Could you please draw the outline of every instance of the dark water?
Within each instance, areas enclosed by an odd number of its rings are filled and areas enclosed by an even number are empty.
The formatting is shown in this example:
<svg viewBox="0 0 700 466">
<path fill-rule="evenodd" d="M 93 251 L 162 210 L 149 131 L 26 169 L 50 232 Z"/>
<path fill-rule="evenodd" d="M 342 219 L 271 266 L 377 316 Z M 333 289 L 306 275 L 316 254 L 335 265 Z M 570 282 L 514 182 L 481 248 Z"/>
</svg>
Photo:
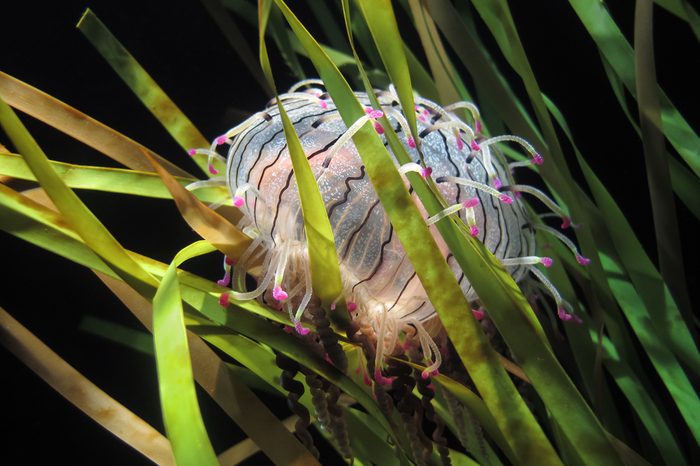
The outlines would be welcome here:
<svg viewBox="0 0 700 466">
<path fill-rule="evenodd" d="M 267 99 L 198 2 L 82 2 L 72 1 L 43 4 L 16 1 L 3 9 L 0 69 L 62 100 L 140 142 L 196 174 L 196 168 L 183 151 L 153 119 L 74 26 L 86 5 L 91 7 L 209 139 L 229 127 L 243 115 L 261 108 Z M 162 431 L 153 359 L 81 332 L 77 327 L 84 313 L 138 328 L 139 324 L 88 271 L 1 232 L 4 269 L 0 290 L 0 304 L 101 388 Z M 525 2 L 510 2 L 541 87 L 562 109 L 584 154 L 620 204 L 652 259 L 656 253 L 641 147 L 615 101 L 592 43 L 566 2 L 546 2 L 546 6 Z M 0 456 L 9 459 L 8 464 L 43 464 L 55 460 L 67 460 L 74 464 L 146 464 L 145 460 L 66 402 L 4 349 L 0 349 L 5 397 L 3 421 L 7 431 L 0 439 Z M 80 193 L 86 203 L 125 246 L 167 262 L 179 249 L 196 238 L 169 203 L 94 193 Z M 697 129 L 699 121 L 697 78 L 687 57 L 698 56 L 699 48 L 687 26 L 657 8 L 657 54 L 659 80 L 677 107 Z M 98 165 L 117 165 L 96 152 L 30 119 L 23 118 L 51 159 Z M 200 397 L 217 452 L 240 440 L 242 434 L 205 395 Z M 698 258 L 697 223 L 679 201 L 688 283 L 691 290 L 699 289 L 698 268 L 692 263 Z M 630 38 L 634 15 L 630 6 L 619 6 L 613 12 Z M 280 89 L 295 81 L 273 53 Z M 196 265 L 201 272 L 216 278 L 220 261 L 214 257 Z M 268 400 L 281 417 L 289 415 L 280 400 Z M 253 44 L 258 32 L 239 21 Z M 507 75 L 514 76 L 501 59 L 495 57 Z M 581 174 L 574 168 L 575 181 L 583 182 Z M 516 92 L 524 91 L 514 78 Z M 265 460 L 257 456 L 250 464 Z M 408 34 L 409 43 L 418 43 Z"/>
</svg>

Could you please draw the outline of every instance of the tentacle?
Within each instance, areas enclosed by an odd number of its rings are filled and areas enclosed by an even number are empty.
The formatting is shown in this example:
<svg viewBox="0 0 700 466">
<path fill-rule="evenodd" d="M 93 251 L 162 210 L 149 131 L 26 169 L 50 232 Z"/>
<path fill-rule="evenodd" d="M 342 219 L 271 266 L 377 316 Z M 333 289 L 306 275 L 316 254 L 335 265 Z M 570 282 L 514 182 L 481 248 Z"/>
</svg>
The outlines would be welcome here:
<svg viewBox="0 0 700 466">
<path fill-rule="evenodd" d="M 545 232 L 555 237 L 563 243 L 572 253 L 575 257 L 578 263 L 585 266 L 589 264 L 591 260 L 587 258 L 580 254 L 575 244 L 568 238 L 560 232 L 552 228 L 545 225 L 538 224 L 534 224 L 533 227 L 538 230 Z"/>
<path fill-rule="evenodd" d="M 348 361 L 345 353 L 339 343 L 338 337 L 331 327 L 330 322 L 324 310 L 319 306 L 309 310 L 311 315 L 312 322 L 316 327 L 316 331 L 319 337 L 324 350 L 335 366 L 343 373 L 347 372 Z"/>
<path fill-rule="evenodd" d="M 316 78 L 312 78 L 310 79 L 306 79 L 298 82 L 289 88 L 289 93 L 293 93 L 305 86 L 321 86 L 325 87 L 323 80 Z"/>
<path fill-rule="evenodd" d="M 546 287 L 554 300 L 557 308 L 557 313 L 559 318 L 564 321 L 574 320 L 575 322 L 580 323 L 580 318 L 576 317 L 571 311 L 571 306 L 563 300 L 560 294 L 556 288 L 546 277 L 541 271 L 531 266 L 527 268 L 532 274 L 536 276 L 541 283 Z"/>
<path fill-rule="evenodd" d="M 283 388 L 288 391 L 287 399 L 287 403 L 290 410 L 299 417 L 295 425 L 295 433 L 305 447 L 318 459 L 320 455 L 314 444 L 311 435 L 308 430 L 310 423 L 310 416 L 308 410 L 299 401 L 304 392 L 303 384 L 293 379 L 300 367 L 295 361 L 280 353 L 276 354 L 276 365 L 282 369 L 280 379 L 280 383 Z"/>
<path fill-rule="evenodd" d="M 513 204 L 513 198 L 500 192 L 497 190 L 483 183 L 469 179 L 452 176 L 444 176 L 436 179 L 436 183 L 440 183 L 449 182 L 473 188 L 480 190 L 494 197 L 507 204 Z"/>
<path fill-rule="evenodd" d="M 338 400 L 340 395 L 340 391 L 337 386 L 330 384 L 328 388 L 326 401 L 328 408 L 330 420 L 330 430 L 337 444 L 339 451 L 344 458 L 349 459 L 353 458 L 353 456 L 343 410 L 338 404 Z"/>
<path fill-rule="evenodd" d="M 568 220 L 569 218 L 566 212 L 548 196 L 540 190 L 531 186 L 515 184 L 517 185 L 504 186 L 500 187 L 500 191 L 506 192 L 521 192 L 529 194 L 535 197 L 543 203 L 548 208 L 563 219 Z"/>
<path fill-rule="evenodd" d="M 429 378 L 423 378 L 421 372 L 414 368 L 414 377 L 417 383 L 418 390 L 421 395 L 421 405 L 423 409 L 424 416 L 435 425 L 431 437 L 436 446 L 443 465 L 448 466 L 452 464 L 449 455 L 449 450 L 447 446 L 447 441 L 443 434 L 445 425 L 443 420 L 437 414 L 434 409 L 431 402 L 435 395 L 431 382 Z M 411 362 L 420 363 L 424 356 L 417 351 L 413 350 L 408 352 Z"/>
</svg>

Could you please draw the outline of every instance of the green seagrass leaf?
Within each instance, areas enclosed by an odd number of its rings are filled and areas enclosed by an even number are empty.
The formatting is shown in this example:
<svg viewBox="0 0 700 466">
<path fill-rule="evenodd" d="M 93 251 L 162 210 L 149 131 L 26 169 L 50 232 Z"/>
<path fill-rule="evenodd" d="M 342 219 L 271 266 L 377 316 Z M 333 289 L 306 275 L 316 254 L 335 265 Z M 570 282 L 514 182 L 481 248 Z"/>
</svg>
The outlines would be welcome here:
<svg viewBox="0 0 700 466">
<path fill-rule="evenodd" d="M 403 48 L 403 41 L 399 32 L 391 1 L 387 0 L 358 0 L 358 4 L 379 52 L 388 74 L 396 90 L 404 114 L 408 122 L 411 133 L 415 140 L 418 141 L 416 115 L 414 108 L 413 88 L 406 58 Z"/>
<path fill-rule="evenodd" d="M 670 173 L 664 148 L 665 143 L 661 129 L 661 122 L 658 89 L 654 60 L 652 24 L 653 20 L 653 0 L 638 0 L 635 10 L 634 38 L 635 42 L 635 71 L 637 82 L 637 97 L 647 179 L 656 236 L 658 259 L 662 276 L 680 308 L 688 317 L 691 306 L 689 295 L 687 290 L 680 235 L 674 197 L 671 187 Z"/>
<path fill-rule="evenodd" d="M 196 394 L 184 320 L 177 269 L 180 264 L 190 258 L 213 249 L 207 243 L 202 241 L 186 247 L 178 253 L 168 268 L 153 299 L 153 333 L 162 411 L 166 431 L 178 464 L 214 466 L 218 465 L 218 461 L 210 442 L 201 415 Z"/>
<path fill-rule="evenodd" d="M 294 177 L 297 185 L 303 217 L 314 293 L 321 299 L 322 306 L 326 309 L 336 308 L 328 313 L 330 318 L 335 324 L 345 328 L 349 325 L 349 317 L 346 309 L 335 241 L 323 198 L 308 160 L 295 129 L 287 114 L 282 101 L 278 98 L 278 106 L 283 126 L 288 154 L 292 162 Z M 274 89 L 274 81 L 265 44 L 265 32 L 266 26 L 265 15 L 261 15 L 261 23 L 259 28 L 260 52 L 261 64 L 266 77 Z"/>
<path fill-rule="evenodd" d="M 88 7 L 83 14 L 76 26 L 85 36 L 145 106 L 156 118 L 185 151 L 194 148 L 209 147 L 209 142 L 128 51 L 116 38 L 94 13 Z M 197 156 L 194 160 L 205 173 L 209 173 L 206 160 Z"/>
<path fill-rule="evenodd" d="M 172 196 L 156 173 L 116 168 L 86 166 L 50 161 L 52 167 L 67 186 L 73 189 L 85 189 L 163 199 L 172 199 Z M 25 180 L 36 181 L 36 178 L 20 155 L 0 152 L 0 175 Z M 219 202 L 230 198 L 230 194 L 226 186 L 211 186 L 192 191 L 195 196 L 202 201 L 212 203 Z M 176 177 L 177 181 L 184 187 L 198 180 L 191 178 Z"/>
</svg>

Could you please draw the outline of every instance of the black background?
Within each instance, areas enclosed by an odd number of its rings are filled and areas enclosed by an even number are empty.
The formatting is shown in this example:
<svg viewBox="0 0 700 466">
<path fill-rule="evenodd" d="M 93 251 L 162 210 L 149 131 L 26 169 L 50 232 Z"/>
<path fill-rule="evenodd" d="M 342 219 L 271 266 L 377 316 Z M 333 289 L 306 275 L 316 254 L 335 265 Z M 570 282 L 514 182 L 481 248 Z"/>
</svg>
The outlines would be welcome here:
<svg viewBox="0 0 700 466">
<path fill-rule="evenodd" d="M 0 69 L 58 98 L 149 147 L 195 174 L 198 169 L 133 95 L 74 26 L 86 6 L 91 7 L 208 139 L 216 136 L 246 115 L 262 108 L 267 99 L 199 2 L 71 1 L 58 2 L 13 2 L 0 8 Z M 542 2 L 511 2 L 516 23 L 541 87 L 562 109 L 585 156 L 623 209 L 651 258 L 657 257 L 641 145 L 627 123 L 606 80 L 594 45 L 566 1 Z M 0 304 L 88 378 L 153 425 L 162 430 L 154 365 L 150 358 L 77 330 L 82 315 L 89 314 L 138 328 L 138 324 L 89 271 L 0 232 L 4 265 L 0 293 Z M 40 464 L 63 459 L 75 464 L 147 464 L 146 460 L 74 408 L 6 351 L 0 348 L 3 396 L 2 418 L 5 432 L 0 439 L 0 460 L 7 464 Z M 168 263 L 178 250 L 196 238 L 170 203 L 96 193 L 79 195 L 125 246 Z M 700 49 L 686 24 L 656 7 L 656 47 L 658 79 L 676 106 L 697 129 L 700 118 L 697 84 Z M 77 163 L 117 166 L 114 161 L 25 116 L 24 120 L 50 158 Z M 243 436 L 206 396 L 200 396 L 215 450 L 221 451 Z M 687 276 L 691 291 L 698 288 L 696 221 L 679 201 Z M 632 38 L 633 2 L 613 2 L 612 11 L 628 38 Z M 295 81 L 273 53 L 274 68 L 281 90 Z M 220 271 L 217 257 L 195 265 L 203 274 L 216 278 Z M 316 32 L 307 2 L 291 1 L 290 5 Z M 238 20 L 253 45 L 258 33 Z M 289 415 L 281 403 L 271 401 L 280 418 Z M 584 184 L 576 168 L 572 169 L 577 182 Z M 419 43 L 409 32 L 406 37 L 410 44 Z M 250 463 L 265 461 L 259 454 Z M 500 69 L 513 76 L 503 62 Z M 0 132 L 0 142 L 10 145 Z M 515 89 L 523 94 L 514 77 Z"/>
</svg>

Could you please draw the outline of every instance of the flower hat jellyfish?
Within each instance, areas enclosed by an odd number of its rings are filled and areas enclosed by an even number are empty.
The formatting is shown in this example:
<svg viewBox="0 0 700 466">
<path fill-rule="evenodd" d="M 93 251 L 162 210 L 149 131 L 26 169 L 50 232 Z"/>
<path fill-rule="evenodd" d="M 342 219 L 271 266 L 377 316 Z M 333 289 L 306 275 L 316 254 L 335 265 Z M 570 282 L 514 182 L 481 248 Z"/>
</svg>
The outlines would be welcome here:
<svg viewBox="0 0 700 466">
<path fill-rule="evenodd" d="M 515 136 L 483 137 L 478 109 L 471 103 L 458 103 L 443 108 L 427 99 L 415 97 L 419 144 L 412 138 L 393 87 L 377 93 L 380 108 L 372 108 L 366 93 L 355 93 L 366 109 L 366 115 L 347 128 L 328 94 L 315 86 L 323 86 L 319 80 L 307 80 L 294 85 L 288 93 L 279 96 L 296 130 L 323 197 L 334 234 L 345 297 L 359 335 L 373 343 L 374 355 L 369 361 L 376 382 L 386 383 L 382 370 L 386 356 L 413 346 L 421 351 L 426 367 L 424 379 L 439 369 L 442 354 L 434 338 L 441 333 L 440 322 L 380 202 L 352 140 L 352 135 L 369 120 L 384 140 L 384 129 L 376 120 L 386 115 L 414 161 L 396 168 L 403 174 L 413 171 L 434 179 L 449 207 L 426 220 L 428 226 L 449 215 L 458 215 L 467 227 L 467 233 L 479 239 L 502 262 L 515 281 L 538 280 L 555 300 L 561 320 L 577 319 L 538 266 L 550 267 L 552 259 L 536 255 L 535 229 L 563 240 L 583 266 L 588 262 L 564 235 L 532 218 L 521 193 L 538 199 L 562 220 L 563 229 L 571 225 L 568 217 L 550 198 L 534 187 L 516 184 L 511 173 L 520 166 L 542 164 L 543 159 L 527 141 Z M 310 332 L 302 323 L 311 308 L 320 304 L 314 298 L 302 215 L 296 182 L 276 102 L 215 139 L 210 149 L 193 150 L 189 153 L 207 155 L 211 162 L 226 150 L 226 172 L 224 178 L 230 189 L 234 204 L 244 215 L 238 226 L 254 240 L 231 273 L 230 260 L 225 262 L 226 275 L 220 284 L 232 283 L 231 297 L 238 300 L 258 299 L 268 305 L 286 310 L 300 335 Z M 433 233 L 468 300 L 479 309 L 479 298 L 433 225 Z M 514 143 L 529 154 L 530 161 L 507 164 L 496 147 L 502 143 Z M 258 281 L 256 289 L 245 290 L 245 274 L 250 271 Z M 465 109 L 471 116 L 471 125 L 455 116 L 456 109 Z M 477 319 L 484 315 L 482 310 L 474 310 Z"/>
</svg>

